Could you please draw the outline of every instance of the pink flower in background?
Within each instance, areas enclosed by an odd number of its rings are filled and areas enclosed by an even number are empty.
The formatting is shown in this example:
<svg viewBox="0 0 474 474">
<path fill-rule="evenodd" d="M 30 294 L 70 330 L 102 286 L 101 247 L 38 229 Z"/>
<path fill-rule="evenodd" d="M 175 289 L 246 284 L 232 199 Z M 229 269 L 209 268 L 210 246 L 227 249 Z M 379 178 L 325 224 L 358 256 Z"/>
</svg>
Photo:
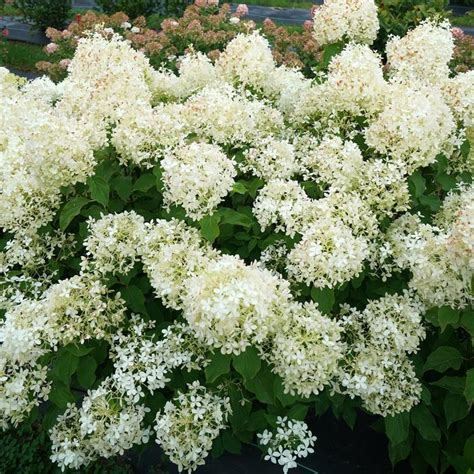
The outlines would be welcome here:
<svg viewBox="0 0 474 474">
<path fill-rule="evenodd" d="M 62 31 L 62 38 L 67 39 L 71 37 L 72 35 L 72 33 L 68 30 L 66 29 Z"/>
<path fill-rule="evenodd" d="M 464 33 L 462 29 L 458 27 L 453 27 L 451 30 L 451 32 L 454 38 L 459 39 L 465 38 L 464 37 Z"/>
<path fill-rule="evenodd" d="M 212 7 L 213 6 L 218 6 L 219 2 L 219 0 L 207 0 L 207 5 Z"/>
<path fill-rule="evenodd" d="M 55 43 L 49 43 L 46 47 L 45 49 L 48 54 L 52 54 L 56 52 L 58 49 L 58 45 Z"/>
<path fill-rule="evenodd" d="M 71 62 L 71 60 L 69 59 L 62 59 L 59 63 L 59 67 L 65 70 L 66 70 Z"/>
<path fill-rule="evenodd" d="M 2 36 L 4 37 L 8 37 L 9 35 L 9 31 L 7 27 L 4 27 L 2 30 Z"/>
<path fill-rule="evenodd" d="M 304 29 L 311 30 L 313 27 L 313 21 L 311 20 L 306 20 L 303 25 Z"/>
<path fill-rule="evenodd" d="M 311 7 L 310 14 L 312 18 L 313 18 L 316 11 L 319 7 L 318 5 L 314 5 Z"/>
<path fill-rule="evenodd" d="M 249 10 L 246 4 L 239 4 L 236 9 L 236 15 L 240 16 L 244 16 L 248 15 L 249 11 Z"/>
<path fill-rule="evenodd" d="M 195 0 L 195 5 L 201 8 L 206 6 L 207 2 L 207 0 Z"/>
</svg>

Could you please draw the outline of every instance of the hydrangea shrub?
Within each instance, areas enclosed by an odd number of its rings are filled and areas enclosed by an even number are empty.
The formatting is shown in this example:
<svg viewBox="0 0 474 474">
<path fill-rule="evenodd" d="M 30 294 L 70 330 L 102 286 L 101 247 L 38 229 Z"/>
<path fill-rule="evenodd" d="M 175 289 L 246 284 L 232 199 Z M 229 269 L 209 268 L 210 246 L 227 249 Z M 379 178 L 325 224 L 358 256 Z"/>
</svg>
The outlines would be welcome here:
<svg viewBox="0 0 474 474">
<path fill-rule="evenodd" d="M 326 38 L 325 61 L 315 79 L 308 79 L 297 69 L 276 65 L 268 40 L 258 32 L 237 35 L 214 63 L 203 53 L 191 51 L 182 60 L 179 72 L 152 68 L 146 56 L 110 30 L 98 30 L 80 39 L 65 80 L 56 85 L 45 77 L 25 84 L 0 68 L 2 117 L 9 117 L 0 131 L 0 215 L 1 239 L 0 414 L 3 429 L 39 415 L 53 442 L 51 458 L 61 469 L 78 468 L 149 442 L 157 442 L 179 469 L 189 472 L 204 464 L 209 453 L 239 452 L 242 443 L 258 442 L 267 459 L 287 471 L 318 448 L 305 420 L 309 412 L 319 414 L 329 407 L 353 425 L 356 407 L 383 418 L 393 463 L 419 451 L 429 454 L 411 460 L 417 473 L 428 463 L 436 470 L 453 466 L 459 471 L 472 464 L 472 426 L 469 410 L 473 395 L 472 339 L 474 196 L 472 181 L 473 157 L 469 143 L 473 125 L 474 77 L 472 71 L 452 75 L 448 66 L 455 43 L 448 23 L 425 22 L 402 38 L 392 38 L 387 45 L 387 65 L 370 47 L 378 28 L 373 14 L 361 17 L 349 1 L 340 16 L 340 35 Z M 369 0 L 359 6 L 373 13 Z"/>
</svg>

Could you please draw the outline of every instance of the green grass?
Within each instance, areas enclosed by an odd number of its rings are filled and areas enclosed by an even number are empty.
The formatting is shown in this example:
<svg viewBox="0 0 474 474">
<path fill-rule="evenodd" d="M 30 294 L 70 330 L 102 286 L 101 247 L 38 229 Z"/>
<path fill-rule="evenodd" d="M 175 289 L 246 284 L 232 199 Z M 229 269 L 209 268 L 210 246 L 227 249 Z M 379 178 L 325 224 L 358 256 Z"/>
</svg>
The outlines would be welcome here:
<svg viewBox="0 0 474 474">
<path fill-rule="evenodd" d="M 0 16 L 15 16 L 19 15 L 19 11 L 10 5 L 3 5 L 5 6 L 0 6 Z"/>
<path fill-rule="evenodd" d="M 21 42 L 11 41 L 6 41 L 1 44 L 0 47 L 3 65 L 8 66 L 23 71 L 36 71 L 35 65 L 38 61 L 47 60 L 48 58 L 47 54 L 43 51 L 43 47 L 36 45 Z"/>
<path fill-rule="evenodd" d="M 305 2 L 286 0 L 248 0 L 244 2 L 250 5 L 256 5 L 273 7 L 290 8 L 310 9 L 314 4 L 311 2 Z"/>
<path fill-rule="evenodd" d="M 457 26 L 474 27 L 474 15 L 471 15 L 467 14 L 462 16 L 456 17 L 451 17 L 450 20 L 452 24 L 453 25 Z"/>
</svg>

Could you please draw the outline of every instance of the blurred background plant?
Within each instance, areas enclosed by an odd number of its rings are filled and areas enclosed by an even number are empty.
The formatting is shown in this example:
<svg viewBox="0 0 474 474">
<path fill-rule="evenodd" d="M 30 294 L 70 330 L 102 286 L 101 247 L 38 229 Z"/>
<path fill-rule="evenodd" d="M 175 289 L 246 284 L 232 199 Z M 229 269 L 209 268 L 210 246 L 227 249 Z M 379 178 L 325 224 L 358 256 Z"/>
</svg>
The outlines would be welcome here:
<svg viewBox="0 0 474 474">
<path fill-rule="evenodd" d="M 63 28 L 65 25 L 72 8 L 71 0 L 14 0 L 13 6 L 17 9 L 22 16 L 36 25 L 39 29 L 44 30 L 49 27 L 59 28 Z"/>
</svg>

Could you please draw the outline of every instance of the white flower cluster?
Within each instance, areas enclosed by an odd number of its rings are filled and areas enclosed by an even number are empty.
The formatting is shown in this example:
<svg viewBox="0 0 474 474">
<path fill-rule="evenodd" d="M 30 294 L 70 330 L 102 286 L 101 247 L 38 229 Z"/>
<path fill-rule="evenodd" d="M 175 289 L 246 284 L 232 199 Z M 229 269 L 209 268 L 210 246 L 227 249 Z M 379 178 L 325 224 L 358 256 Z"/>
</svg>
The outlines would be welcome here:
<svg viewBox="0 0 474 474">
<path fill-rule="evenodd" d="M 315 9 L 313 17 L 314 25 L 314 35 L 317 41 L 323 45 L 330 43 L 335 43 L 347 39 L 362 43 L 371 44 L 376 39 L 379 28 L 379 24 L 377 12 L 377 8 L 373 0 L 325 0 L 323 5 Z"/>
<path fill-rule="evenodd" d="M 87 252 L 86 256 L 92 260 L 92 265 L 87 259 L 83 260 L 83 266 L 86 269 L 93 267 L 94 271 L 102 273 L 125 274 L 133 268 L 138 256 L 138 249 L 142 241 L 144 229 L 144 219 L 133 211 L 112 215 L 102 216 L 99 220 L 95 221 L 91 219 L 89 222 L 89 235 L 84 243 Z"/>
<path fill-rule="evenodd" d="M 474 270 L 474 225 L 473 186 L 462 187 L 447 198 L 438 216 L 438 226 L 422 223 L 419 216 L 407 214 L 396 220 L 389 229 L 387 234 L 388 256 L 395 262 L 396 268 L 409 269 L 412 275 L 409 285 L 414 289 L 429 307 L 446 305 L 462 308 L 472 304 L 474 300 L 471 291 L 471 281 Z"/>
<path fill-rule="evenodd" d="M 424 338 L 425 334 L 421 321 L 425 309 L 423 304 L 409 293 L 398 295 L 386 295 L 380 299 L 370 301 L 364 310 L 360 311 L 346 306 L 341 315 L 341 323 L 347 348 L 334 385 L 335 390 L 353 397 L 357 396 L 361 398 L 365 407 L 371 412 L 387 416 L 408 410 L 419 401 L 421 387 L 407 354 L 417 351 L 420 343 Z"/>
<path fill-rule="evenodd" d="M 217 145 L 193 142 L 175 150 L 174 154 L 167 155 L 161 162 L 163 170 L 164 198 L 166 204 L 182 205 L 188 216 L 197 221 L 206 215 L 210 214 L 230 191 L 234 183 L 234 177 L 236 173 L 234 162 L 228 158 Z"/>
<path fill-rule="evenodd" d="M 264 459 L 270 461 L 275 464 L 282 466 L 284 474 L 289 470 L 298 466 L 297 459 L 304 458 L 314 452 L 314 445 L 317 438 L 312 433 L 303 421 L 294 420 L 278 417 L 276 423 L 276 430 L 273 432 L 266 430 L 258 435 L 260 445 L 266 448 L 267 452 Z"/>
<path fill-rule="evenodd" d="M 255 264 L 247 265 L 236 256 L 223 256 L 215 261 L 211 261 L 199 274 L 186 281 L 186 292 L 183 303 L 183 315 L 195 332 L 197 337 L 210 346 L 220 347 L 222 352 L 238 354 L 246 349 L 250 345 L 260 345 L 275 331 L 283 318 L 291 296 L 288 282 Z"/>
<path fill-rule="evenodd" d="M 295 302 L 290 308 L 290 312 L 285 319 L 283 328 L 274 336 L 271 352 L 266 356 L 273 367 L 273 371 L 282 377 L 286 393 L 297 394 L 308 397 L 312 394 L 318 394 L 337 372 L 339 362 L 345 350 L 341 340 L 342 329 L 337 322 L 328 317 L 322 315 L 314 303 L 308 303 L 304 305 Z"/>
<path fill-rule="evenodd" d="M 42 357 L 66 344 L 101 338 L 110 342 L 114 373 L 86 396 L 81 407 L 70 406 L 52 430 L 54 460 L 63 468 L 76 468 L 102 456 L 109 457 L 149 438 L 143 395 L 166 387 L 172 370 L 202 369 L 211 351 L 238 355 L 252 346 L 282 380 L 286 392 L 308 397 L 328 386 L 349 396 L 359 396 L 368 410 L 385 416 L 407 410 L 418 401 L 421 389 L 408 355 L 417 351 L 424 336 L 422 317 L 426 307 L 445 305 L 462 308 L 472 304 L 474 193 L 472 185 L 463 185 L 449 194 L 431 225 L 412 213 L 408 179 L 412 173 L 433 163 L 441 152 L 448 158 L 448 169 L 472 170 L 472 163 L 458 147 L 472 125 L 472 73 L 446 76 L 450 46 L 445 25 L 423 24 L 405 38 L 392 40 L 389 47 L 390 74 L 386 81 L 380 57 L 367 46 L 376 38 L 378 27 L 374 2 L 367 0 L 330 0 L 315 12 L 315 33 L 321 43 L 351 40 L 316 80 L 305 79 L 300 71 L 276 66 L 267 41 L 257 33 L 236 36 L 214 65 L 201 54 L 192 52 L 180 60 L 178 73 L 153 70 L 145 57 L 120 37 L 101 31 L 80 40 L 66 80 L 57 85 L 43 78 L 25 85 L 0 69 L 0 114 L 8 118 L 0 131 L 0 227 L 9 239 L 0 254 L 0 305 L 5 314 L 0 325 L 0 409 L 2 426 L 19 423 L 50 390 Z M 144 168 L 162 169 L 164 207 L 176 206 L 185 219 L 162 220 L 163 208 L 148 208 L 146 219 L 133 210 L 135 195 L 123 207 L 124 213 L 104 215 L 79 228 L 84 242 L 80 272 L 61 280 L 61 258 L 81 249 L 75 238 L 49 229 L 57 224 L 57 210 L 70 199 L 79 197 L 106 149 L 109 158 L 137 177 Z M 229 400 L 195 383 L 157 414 L 157 441 L 180 468 L 190 471 L 202 463 L 230 414 Z M 382 281 L 388 274 L 403 271 L 409 274 L 409 292 L 382 297 L 356 309 L 343 307 L 341 314 L 323 315 L 315 304 L 301 302 L 313 287 L 339 289 L 367 271 Z M 253 249 L 267 248 L 260 262 L 231 255 L 232 246 L 216 249 L 201 237 L 196 221 L 215 213 L 220 219 L 229 209 L 218 209 L 224 200 L 235 211 L 255 218 Z M 161 333 L 127 312 L 124 300 L 107 286 L 133 270 L 142 269 L 161 304 L 183 316 Z M 311 450 L 314 440 L 304 424 L 280 420 L 278 433 L 264 435 L 269 458 L 288 469 Z M 219 229 L 218 245 L 230 235 L 226 222 Z M 256 188 L 243 193 L 246 181 Z"/>
<path fill-rule="evenodd" d="M 418 82 L 438 87 L 449 78 L 449 69 L 448 65 L 452 58 L 454 50 L 454 39 L 449 21 L 438 24 L 431 20 L 425 20 L 412 30 L 404 37 L 391 37 L 386 46 L 387 59 L 391 78 L 395 81 L 409 83 Z"/>
<path fill-rule="evenodd" d="M 205 357 L 206 347 L 199 344 L 190 328 L 182 323 L 175 323 L 162 332 L 162 339 L 157 340 L 150 331 L 155 326 L 151 323 L 147 323 L 134 316 L 131 326 L 126 333 L 119 331 L 114 338 L 111 350 L 110 357 L 114 364 L 114 372 L 111 377 L 119 390 L 126 395 L 128 399 L 136 403 L 144 396 L 144 388 L 151 392 L 164 388 L 169 380 L 168 376 L 172 370 L 178 367 L 190 369 L 199 367 L 203 368 L 208 362 Z"/>
<path fill-rule="evenodd" d="M 150 435 L 150 429 L 144 427 L 144 418 L 149 409 L 143 405 L 130 403 L 114 385 L 112 379 L 107 379 L 96 389 L 88 392 L 87 396 L 83 399 L 81 408 L 69 403 L 65 412 L 59 416 L 50 433 L 52 448 L 51 460 L 57 464 L 63 472 L 66 468 L 75 469 L 88 465 L 93 461 L 100 457 L 108 458 L 122 453 L 136 444 L 146 443 Z"/>
<path fill-rule="evenodd" d="M 163 410 L 157 413 L 155 429 L 157 442 L 162 448 L 171 461 L 177 465 L 180 472 L 185 470 L 189 473 L 205 463 L 205 459 L 211 450 L 213 441 L 227 425 L 228 416 L 232 413 L 229 399 L 209 392 L 197 382 L 188 385 L 188 391 L 184 393 L 179 393 L 173 401 L 168 401 Z"/>
</svg>

